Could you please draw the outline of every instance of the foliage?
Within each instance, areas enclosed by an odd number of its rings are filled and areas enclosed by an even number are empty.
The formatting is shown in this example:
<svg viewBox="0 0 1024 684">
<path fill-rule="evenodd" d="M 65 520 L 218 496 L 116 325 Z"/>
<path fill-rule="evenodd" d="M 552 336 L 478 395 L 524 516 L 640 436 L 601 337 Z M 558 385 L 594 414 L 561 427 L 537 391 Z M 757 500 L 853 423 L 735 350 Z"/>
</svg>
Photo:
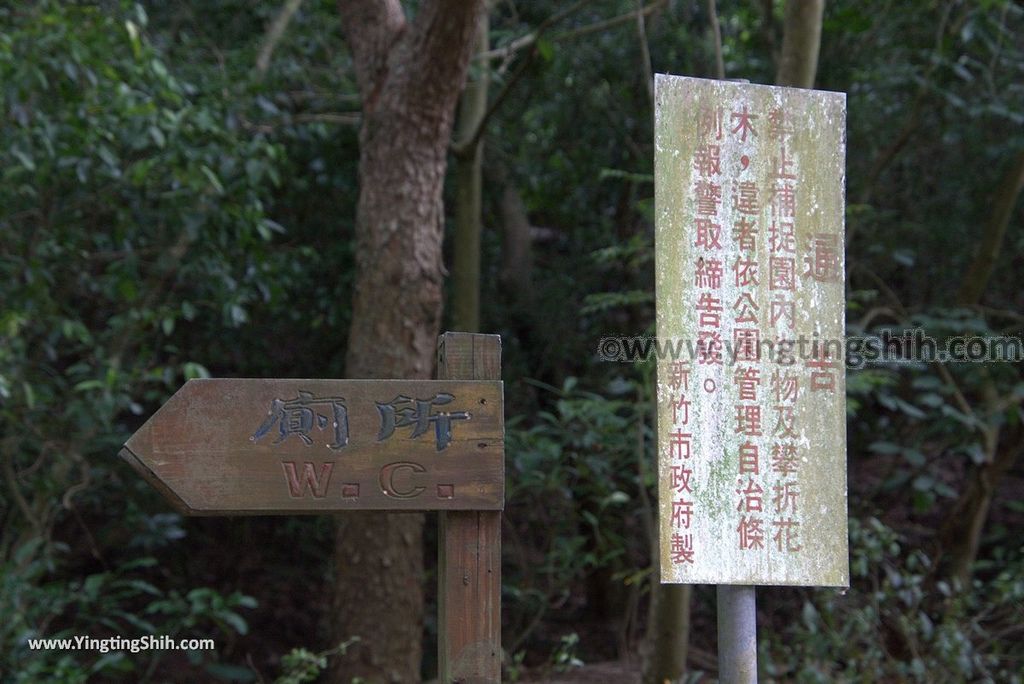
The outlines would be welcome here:
<svg viewBox="0 0 1024 684">
<path fill-rule="evenodd" d="M 125 563 L 111 571 L 97 572 L 69 582 L 51 577 L 55 567 L 53 559 L 40 558 L 36 551 L 42 540 L 38 539 L 21 547 L 14 557 L 0 566 L 0 609 L 10 618 L 0 629 L 0 643 L 4 644 L 4 669 L 16 675 L 14 682 L 54 681 L 83 682 L 100 678 L 131 678 L 136 681 L 147 681 L 166 652 L 158 650 L 145 652 L 141 658 L 122 650 L 101 651 L 49 649 L 31 650 L 29 639 L 72 639 L 81 636 L 97 639 L 116 637 L 132 639 L 153 634 L 176 638 L 201 634 L 223 645 L 234 635 L 244 635 L 248 629 L 245 619 L 236 611 L 240 608 L 253 609 L 257 604 L 252 598 L 237 593 L 225 596 L 210 588 L 193 589 L 183 596 L 175 590 L 166 593 L 145 579 L 145 571 L 157 564 L 153 558 L 143 558 Z M 209 673 L 216 673 L 221 664 L 196 652 L 189 656 Z M 53 551 L 63 554 L 66 550 L 58 546 Z"/>
<path fill-rule="evenodd" d="M 873 517 L 862 522 L 850 521 L 852 587 L 849 592 L 817 591 L 805 597 L 800 620 L 782 633 L 772 635 L 762 647 L 763 670 L 773 678 L 803 682 L 939 681 L 943 680 L 1021 682 L 1018 655 L 1007 639 L 1023 630 L 1018 619 L 1024 595 L 1024 556 L 1021 549 L 1012 550 L 997 573 L 987 581 L 977 580 L 971 592 L 955 591 L 946 581 L 936 580 L 932 561 L 922 550 L 913 548 L 902 536 Z"/>
<path fill-rule="evenodd" d="M 544 613 L 565 601 L 581 578 L 600 572 L 615 578 L 613 587 L 601 587 L 611 594 L 638 591 L 643 572 L 652 515 L 649 500 L 655 477 L 651 462 L 650 399 L 643 384 L 620 378 L 609 385 L 604 395 L 581 389 L 575 378 L 568 378 L 561 389 L 546 388 L 557 396 L 552 411 L 540 412 L 531 426 L 511 425 L 507 435 L 508 451 L 512 459 L 507 479 L 511 521 L 517 519 L 515 511 L 523 511 L 522 519 L 533 522 L 516 525 L 518 532 L 506 542 L 514 546 L 516 570 L 504 587 L 512 602 L 513 643 L 523 643 Z"/>
<path fill-rule="evenodd" d="M 54 477 L 32 479 L 39 488 L 19 511 L 39 531 L 52 528 L 60 495 L 66 508 L 92 478 L 89 449 L 107 449 L 118 430 L 113 421 L 124 414 L 138 415 L 186 377 L 206 374 L 204 367 L 184 354 L 174 329 L 181 323 L 236 327 L 248 321 L 250 306 L 264 298 L 259 284 L 269 267 L 260 257 L 268 238 L 282 228 L 265 216 L 263 205 L 274 179 L 281 148 L 234 132 L 223 104 L 191 100 L 194 88 L 174 77 L 140 34 L 146 16 L 140 10 L 120 21 L 90 6 L 44 3 L 7 13 L 13 28 L 3 35 L 0 71 L 4 84 L 4 178 L 0 226 L 11 237 L 2 246 L 3 315 L 0 375 L 5 463 L 17 471 L 35 462 Z M 67 491 L 66 474 L 77 470 L 84 486 Z"/>
<path fill-rule="evenodd" d="M 282 681 L 310 681 L 334 653 L 319 596 L 330 569 L 330 521 L 195 521 L 169 514 L 154 492 L 112 457 L 123 440 L 186 378 L 215 375 L 339 377 L 350 313 L 360 103 L 333 1 L 304 0 L 264 75 L 252 68 L 278 4 L 239 0 L 144 2 L 34 0 L 0 6 L 0 476 L 0 669 L 33 680 L 171 679 L 169 661 L 126 654 L 27 651 L 28 635 L 203 632 L 225 646 L 195 662 L 185 676 L 240 680 L 278 671 Z M 536 44 L 492 63 L 493 92 L 511 88 L 487 126 L 483 294 L 485 330 L 502 333 L 509 419 L 504 610 L 511 673 L 609 656 L 607 630 L 632 649 L 641 620 L 650 566 L 654 450 L 650 369 L 595 362 L 595 345 L 604 334 L 648 334 L 653 328 L 653 149 L 645 51 L 655 71 L 708 76 L 714 59 L 706 2 L 668 2 L 649 14 L 642 35 L 630 0 L 562 4 L 517 0 L 492 7 L 492 46 L 511 46 L 561 9 L 570 9 Z M 957 590 L 944 576 L 937 534 L 991 450 L 985 435 L 1019 429 L 1023 394 L 1020 364 L 873 363 L 849 371 L 847 384 L 853 586 L 846 592 L 786 590 L 762 630 L 765 675 L 795 681 L 1018 681 L 1023 554 L 1016 536 L 1024 511 L 1013 499 L 1021 474 L 1019 461 L 994 492 L 971 583 Z M 1021 146 L 1024 11 L 1012 0 L 960 2 L 828 1 L 818 83 L 848 93 L 848 330 L 869 337 L 917 327 L 941 343 L 955 335 L 1021 335 L 1019 206 L 981 307 L 954 309 L 951 300 L 991 210 L 991 189 Z M 782 2 L 718 1 L 727 76 L 771 82 L 781 38 Z M 504 187 L 522 196 L 532 228 L 532 293 L 510 292 L 500 279 Z M 693 643 L 710 650 L 712 630 L 696 629 Z M 710 611 L 698 602 L 695 625 Z"/>
<path fill-rule="evenodd" d="M 329 657 L 336 654 L 344 653 L 351 646 L 359 641 L 359 637 L 353 637 L 332 649 L 318 653 L 314 653 L 304 648 L 295 648 L 283 656 L 282 661 L 283 673 L 275 680 L 275 684 L 302 684 L 316 680 L 327 667 Z"/>
<path fill-rule="evenodd" d="M 553 668 L 555 672 L 565 672 L 575 668 L 582 667 L 584 663 L 575 654 L 579 641 L 579 636 L 574 632 L 562 636 L 559 647 L 553 655 Z"/>
<path fill-rule="evenodd" d="M 74 679 L 83 673 L 144 672 L 119 653 L 95 659 L 87 652 L 25 652 L 27 635 L 53 636 L 56 626 L 71 621 L 60 633 L 88 634 L 99 628 L 160 634 L 205 623 L 213 633 L 245 633 L 245 623 L 231 607 L 252 607 L 251 599 L 207 589 L 167 591 L 136 575 L 153 564 L 112 547 L 102 553 L 120 570 L 95 572 L 74 580 L 72 551 L 64 539 L 96 544 L 84 520 L 103 508 L 104 488 L 111 485 L 110 457 L 133 423 L 187 378 L 208 373 L 187 348 L 217 329 L 243 326 L 253 305 L 266 298 L 260 282 L 272 274 L 273 260 L 266 257 L 267 240 L 283 229 L 266 215 L 264 205 L 277 181 L 282 149 L 262 138 L 240 135 L 226 102 L 198 98 L 195 87 L 176 77 L 144 36 L 147 17 L 139 7 L 109 14 L 97 6 L 43 2 L 0 9 L 6 29 L 0 37 L 0 79 L 4 83 L 0 230 L 6 235 L 0 249 L 0 408 L 4 436 L 0 444 L 6 484 L 0 561 L 4 567 L 4 600 L 18 607 L 19 620 L 3 631 L 1 650 L 30 681 L 45 674 Z M 148 516 L 128 502 L 128 524 L 150 529 L 137 546 L 153 546 L 181 536 L 172 519 Z M 85 529 L 85 537 L 68 529 L 69 524 Z"/>
</svg>

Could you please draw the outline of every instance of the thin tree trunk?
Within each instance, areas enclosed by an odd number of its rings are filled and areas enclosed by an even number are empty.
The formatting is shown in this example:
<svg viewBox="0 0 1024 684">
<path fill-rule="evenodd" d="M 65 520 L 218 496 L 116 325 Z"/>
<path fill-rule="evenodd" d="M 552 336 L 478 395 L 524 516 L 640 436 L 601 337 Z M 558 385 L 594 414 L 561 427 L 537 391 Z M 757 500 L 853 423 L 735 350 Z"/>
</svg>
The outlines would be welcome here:
<svg viewBox="0 0 1024 684">
<path fill-rule="evenodd" d="M 691 585 L 679 584 L 662 584 L 655 580 L 652 584 L 651 607 L 648 618 L 647 635 L 650 645 L 650 655 L 644 660 L 643 679 L 644 684 L 662 684 L 666 682 L 681 682 L 686 672 L 690 626 Z"/>
<path fill-rule="evenodd" d="M 973 306 L 979 303 L 995 268 L 1018 197 L 1024 187 L 1024 151 L 1021 151 L 1008 169 L 996 190 L 992 205 L 993 209 L 973 260 L 962 282 L 957 297 L 957 305 L 962 306 Z"/>
<path fill-rule="evenodd" d="M 340 0 L 338 4 L 363 100 L 363 122 L 360 135 L 360 192 L 356 216 L 357 262 L 351 326 L 346 355 L 346 375 L 352 378 L 427 378 L 431 375 L 442 307 L 443 184 L 455 105 L 464 80 L 482 3 L 463 0 L 424 1 L 411 21 L 407 21 L 399 0 Z M 338 640 L 359 635 L 361 642 L 338 659 L 333 669 L 333 682 L 348 682 L 359 676 L 369 682 L 419 682 L 423 617 L 422 514 L 347 513 L 337 517 L 336 561 L 337 571 L 333 608 L 334 632 Z"/>
<path fill-rule="evenodd" d="M 776 71 L 778 66 L 780 55 L 777 45 L 776 32 L 776 24 L 774 14 L 774 0 L 760 0 L 758 6 L 761 16 L 760 26 L 759 28 L 766 50 L 769 54 Z"/>
<path fill-rule="evenodd" d="M 721 29 L 716 6 L 716 0 L 707 0 L 707 9 L 709 16 L 709 26 L 713 42 L 715 62 L 715 78 L 720 79 L 725 79 L 725 69 L 722 42 Z"/>
<path fill-rule="evenodd" d="M 692 590 L 690 585 L 660 583 L 660 547 L 656 505 L 651 502 L 645 489 L 641 489 L 645 528 L 651 549 L 652 577 L 650 603 L 644 643 L 642 680 L 644 684 L 660 684 L 681 682 L 685 676 L 689 649 L 690 621 Z M 638 479 L 642 488 L 647 478 L 647 455 L 644 436 L 644 421 L 641 420 L 638 431 L 637 446 Z M 657 412 L 653 411 L 652 420 L 657 434 Z M 638 401 L 645 401 L 640 395 Z"/>
<path fill-rule="evenodd" d="M 787 0 L 785 9 L 783 43 L 775 85 L 803 88 L 813 88 L 817 69 L 820 45 L 824 0 Z"/>
<path fill-rule="evenodd" d="M 986 459 L 981 463 L 972 465 L 969 478 L 966 486 L 940 528 L 940 540 L 945 557 L 942 566 L 944 576 L 957 582 L 963 588 L 969 587 L 974 565 L 978 554 L 983 534 L 995 493 L 1004 476 L 1014 467 L 1024 447 L 1019 431 L 1015 443 L 1005 440 L 992 451 L 986 454 Z"/>
<path fill-rule="evenodd" d="M 468 80 L 460 102 L 457 140 L 472 143 L 456 159 L 456 196 L 453 264 L 452 323 L 455 330 L 463 332 L 478 332 L 480 313 L 480 284 L 482 217 L 482 182 L 483 137 L 470 141 L 478 127 L 487 109 L 489 78 L 489 64 L 481 59 L 477 76 Z M 486 13 L 480 21 L 476 41 L 476 53 L 486 53 L 489 49 L 489 26 Z"/>
<path fill-rule="evenodd" d="M 524 203 L 516 187 L 506 177 L 501 200 L 501 211 L 503 230 L 503 253 L 501 279 L 506 288 L 513 293 L 517 302 L 529 304 L 532 299 L 532 246 L 531 227 Z"/>
<path fill-rule="evenodd" d="M 955 580 L 965 587 L 969 584 L 996 489 L 1004 476 L 1015 464 L 1024 446 L 1019 428 L 1015 436 L 1007 437 L 1008 426 L 997 421 L 993 414 L 992 421 L 984 429 L 985 442 L 983 462 L 969 465 L 968 482 L 941 527 L 939 536 L 944 560 L 945 576 Z M 1024 152 L 1020 152 L 1007 170 L 996 190 L 991 213 L 977 250 L 957 293 L 956 302 L 959 306 L 969 307 L 979 304 L 997 263 L 1017 200 L 1024 186 Z M 991 378 L 986 378 L 982 386 L 982 403 L 990 414 L 998 413 L 1001 400 L 997 393 L 995 383 Z"/>
</svg>

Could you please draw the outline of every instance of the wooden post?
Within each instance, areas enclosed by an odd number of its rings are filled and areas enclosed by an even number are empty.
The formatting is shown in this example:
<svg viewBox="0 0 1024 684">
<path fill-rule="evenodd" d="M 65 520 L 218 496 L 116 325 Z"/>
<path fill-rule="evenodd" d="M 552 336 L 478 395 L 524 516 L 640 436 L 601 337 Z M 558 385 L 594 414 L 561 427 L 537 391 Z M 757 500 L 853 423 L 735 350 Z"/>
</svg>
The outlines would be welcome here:
<svg viewBox="0 0 1024 684">
<path fill-rule="evenodd" d="M 438 618 L 439 680 L 445 684 L 486 684 L 500 682 L 501 674 L 501 511 L 445 511 L 439 513 L 439 613 Z M 438 379 L 479 380 L 500 380 L 501 348 L 499 335 L 446 332 L 438 338 Z"/>
</svg>

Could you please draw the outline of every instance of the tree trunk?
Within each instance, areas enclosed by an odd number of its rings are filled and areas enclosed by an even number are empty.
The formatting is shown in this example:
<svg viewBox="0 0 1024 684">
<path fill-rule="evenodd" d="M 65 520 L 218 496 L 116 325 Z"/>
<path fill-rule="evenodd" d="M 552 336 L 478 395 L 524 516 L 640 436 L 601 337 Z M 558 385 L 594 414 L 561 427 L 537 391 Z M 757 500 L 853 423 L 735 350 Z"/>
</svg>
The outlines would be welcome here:
<svg viewBox="0 0 1024 684">
<path fill-rule="evenodd" d="M 517 188 L 512 183 L 510 179 L 506 179 L 501 198 L 501 211 L 503 230 L 503 251 L 501 277 L 502 282 L 514 295 L 517 303 L 530 302 L 532 298 L 532 245 L 531 228 L 525 206 Z"/>
<path fill-rule="evenodd" d="M 991 453 L 987 453 L 985 461 L 971 466 L 968 482 L 940 529 L 940 540 L 945 556 L 941 565 L 942 575 L 958 583 L 960 587 L 968 588 L 995 493 L 1004 476 L 1012 469 L 1024 448 L 1024 441 L 1018 429 L 1015 438 L 1004 438 Z"/>
<path fill-rule="evenodd" d="M 646 636 L 649 652 L 644 659 L 643 675 L 642 680 L 645 684 L 662 684 L 666 682 L 681 682 L 686 671 L 690 625 L 691 585 L 677 584 L 661 584 L 657 581 L 653 581 Z"/>
<path fill-rule="evenodd" d="M 660 549 L 658 525 L 656 517 L 657 506 L 650 501 L 645 489 L 641 489 L 641 500 L 643 504 L 645 527 L 651 550 L 651 562 L 653 570 L 649 609 L 642 655 L 643 666 L 642 677 L 643 684 L 658 684 L 682 682 L 686 673 L 689 646 L 692 585 L 660 583 Z M 645 445 L 643 420 L 640 423 L 637 438 L 638 479 L 642 488 L 647 478 L 647 455 Z M 652 421 L 657 435 L 657 412 L 653 411 Z M 644 401 L 644 396 L 638 396 L 638 401 Z"/>
<path fill-rule="evenodd" d="M 482 219 L 482 173 L 483 141 L 482 136 L 456 158 L 456 198 L 453 265 L 452 324 L 455 330 L 463 332 L 479 332 L 480 275 Z M 462 95 L 459 109 L 458 140 L 465 142 L 471 141 L 486 111 L 489 81 L 489 63 L 481 61 L 475 78 L 470 78 Z M 476 41 L 476 53 L 485 53 L 489 48 L 489 27 L 486 14 L 480 20 Z"/>
<path fill-rule="evenodd" d="M 824 5 L 824 0 L 787 0 L 785 9 L 783 43 L 775 85 L 803 88 L 813 88 L 818 62 Z"/>
<path fill-rule="evenodd" d="M 464 0 L 435 0 L 422 3 L 414 18 L 408 22 L 398 0 L 340 0 L 338 4 L 363 101 L 363 121 L 360 137 L 360 190 L 356 220 L 357 262 L 351 327 L 346 354 L 346 375 L 353 378 L 430 378 L 442 307 L 443 184 L 455 104 L 464 80 L 482 3 Z M 338 640 L 359 636 L 362 641 L 337 660 L 332 681 L 347 683 L 358 676 L 369 682 L 419 682 L 423 617 L 422 514 L 347 513 L 337 517 L 336 561 L 337 569 L 333 608 L 334 632 Z"/>
<path fill-rule="evenodd" d="M 714 52 L 715 64 L 715 78 L 721 80 L 725 79 L 725 69 L 722 42 L 721 29 L 716 6 L 715 0 L 707 0 L 707 9 L 709 16 L 709 25 Z"/>
<path fill-rule="evenodd" d="M 957 305 L 962 306 L 974 306 L 980 302 L 999 257 L 1005 235 L 1019 195 L 1024 185 L 1024 151 L 1021 151 L 1006 172 L 996 190 L 992 205 L 992 212 L 973 260 L 969 267 L 957 296 Z"/>
<path fill-rule="evenodd" d="M 967 484 L 940 528 L 939 538 L 943 556 L 943 574 L 965 587 L 969 584 L 996 489 L 1004 476 L 1015 464 L 1024 446 L 1024 438 L 1020 433 L 1008 436 L 1010 428 L 998 420 L 1000 399 L 993 380 L 987 376 L 982 385 L 982 410 L 993 413 L 985 429 L 984 461 L 969 465 Z M 997 188 L 992 203 L 992 212 L 981 237 L 978 249 L 964 277 L 956 297 L 956 305 L 967 307 L 979 304 L 998 260 L 1019 194 L 1024 186 L 1024 152 L 1020 152 L 1007 170 Z"/>
</svg>

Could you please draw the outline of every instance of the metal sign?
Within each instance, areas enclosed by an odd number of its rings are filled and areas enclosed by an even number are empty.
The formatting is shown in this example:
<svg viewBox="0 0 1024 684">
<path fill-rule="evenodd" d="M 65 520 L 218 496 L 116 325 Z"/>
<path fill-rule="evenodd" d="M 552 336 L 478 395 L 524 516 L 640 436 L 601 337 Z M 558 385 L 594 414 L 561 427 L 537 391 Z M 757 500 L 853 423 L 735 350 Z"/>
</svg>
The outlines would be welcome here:
<svg viewBox="0 0 1024 684">
<path fill-rule="evenodd" d="M 501 381 L 382 380 L 206 379 L 189 381 L 130 438 L 120 453 L 181 512 L 192 514 L 320 513 L 365 509 L 410 510 L 501 510 L 504 497 L 503 394 Z"/>
<path fill-rule="evenodd" d="M 657 327 L 662 354 L 658 366 L 660 550 L 662 582 L 844 586 L 848 584 L 845 439 L 844 245 L 845 94 L 658 75 L 656 82 L 655 150 Z"/>
</svg>

